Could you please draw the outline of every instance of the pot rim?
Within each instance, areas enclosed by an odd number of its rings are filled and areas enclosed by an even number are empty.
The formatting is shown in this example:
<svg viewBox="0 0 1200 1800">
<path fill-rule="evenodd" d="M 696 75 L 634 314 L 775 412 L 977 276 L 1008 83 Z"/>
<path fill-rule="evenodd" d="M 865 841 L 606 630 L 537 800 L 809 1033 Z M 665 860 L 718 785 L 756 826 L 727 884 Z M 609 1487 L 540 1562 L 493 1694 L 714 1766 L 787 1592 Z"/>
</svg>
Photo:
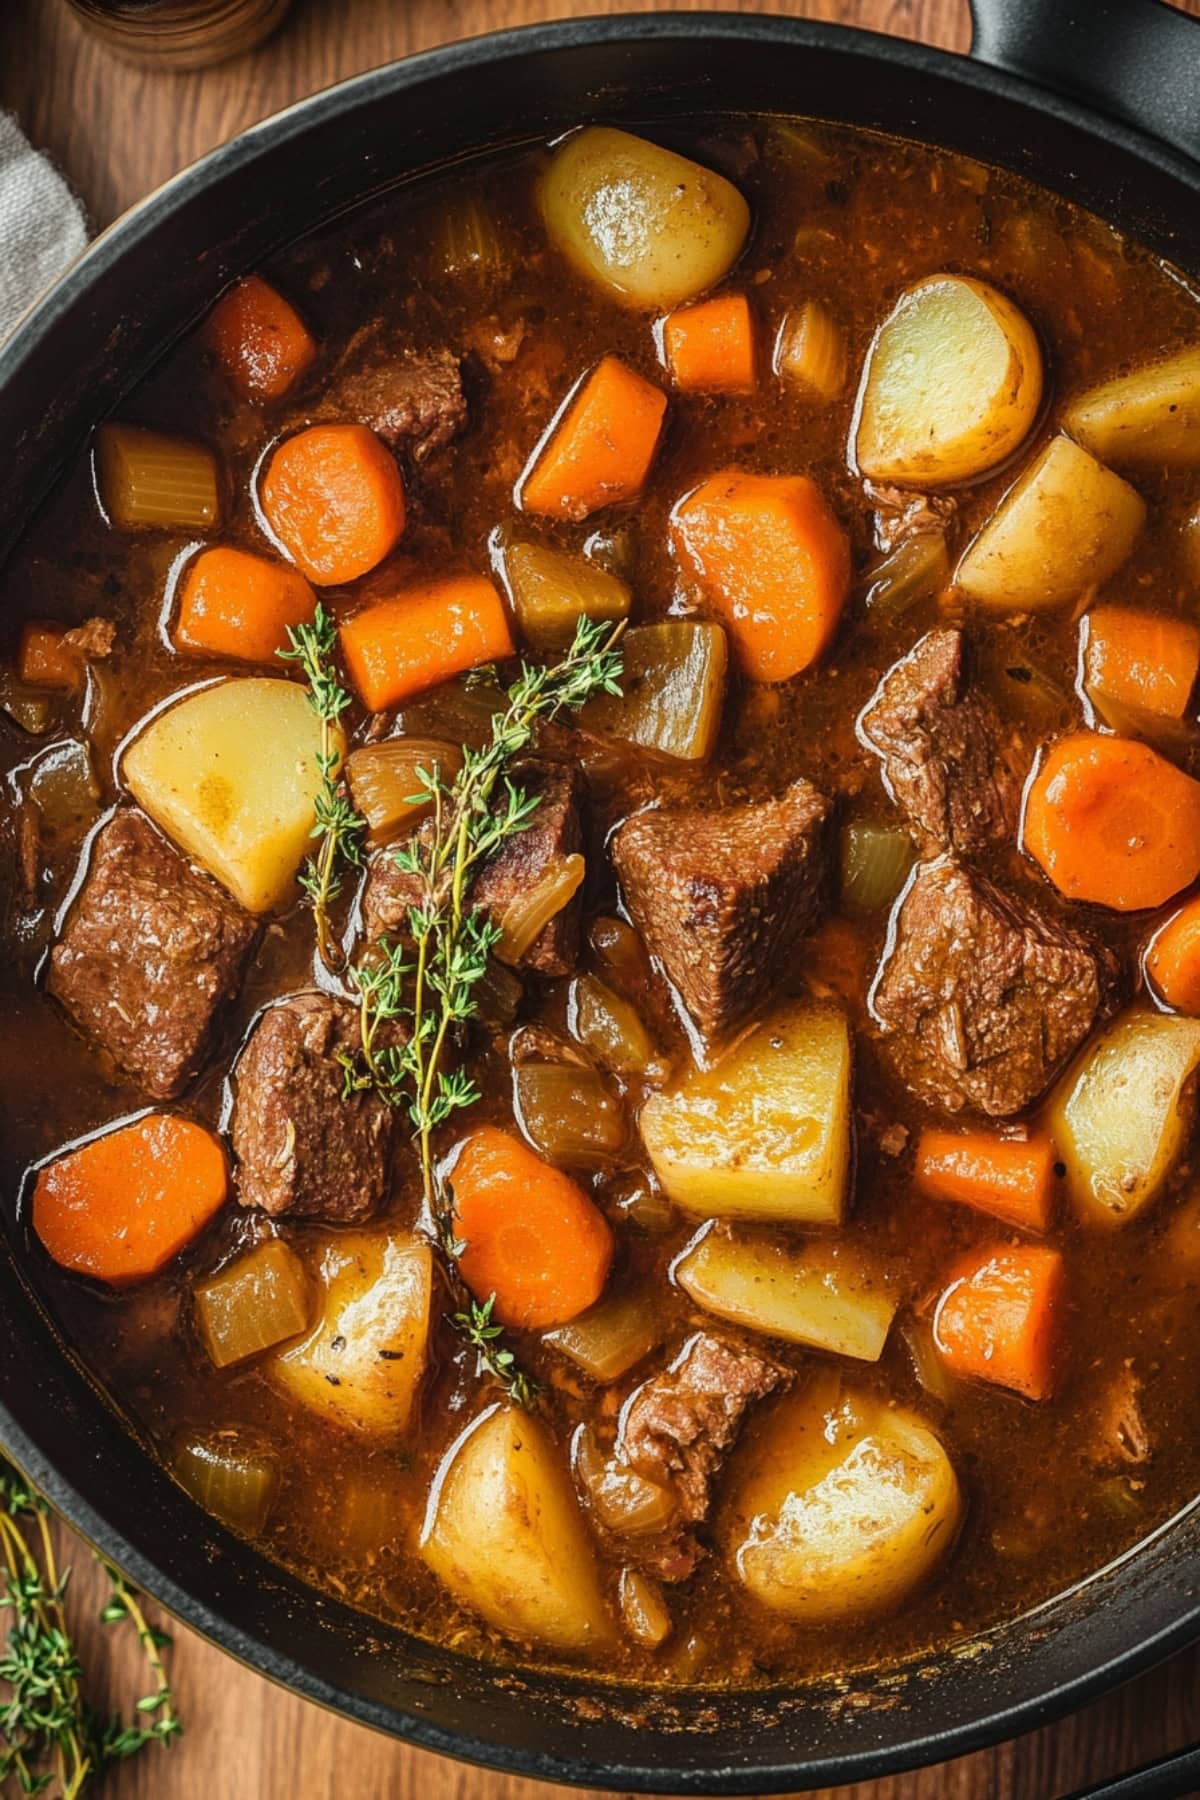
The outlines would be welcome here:
<svg viewBox="0 0 1200 1800">
<path fill-rule="evenodd" d="M 1101 140 L 1184 186 L 1200 186 L 1200 166 L 1153 137 L 1018 76 L 928 44 L 808 19 L 719 11 L 615 14 L 514 27 L 438 46 L 363 72 L 294 102 L 206 153 L 142 199 L 101 232 L 27 312 L 0 351 L 0 395 L 20 365 L 53 333 L 63 315 L 183 204 L 252 162 L 267 149 L 298 142 L 317 126 L 431 80 L 571 48 L 617 47 L 682 38 L 830 51 L 871 64 L 883 57 L 918 79 L 933 77 L 993 97 Z M 677 1768 L 570 1757 L 489 1741 L 315 1676 L 293 1658 L 239 1627 L 171 1575 L 106 1518 L 101 1506 L 72 1483 L 0 1400 L 0 1444 L 69 1525 L 177 1619 L 258 1674 L 347 1718 L 424 1749 L 494 1770 L 568 1784 L 636 1792 L 752 1795 L 795 1792 L 933 1765 L 1051 1722 L 1173 1654 L 1200 1636 L 1200 1597 L 1181 1595 L 1179 1611 L 1166 1625 L 1097 1665 L 1037 1693 L 959 1724 L 934 1727 L 888 1749 L 865 1748 L 807 1761 L 761 1759 L 752 1765 Z"/>
</svg>

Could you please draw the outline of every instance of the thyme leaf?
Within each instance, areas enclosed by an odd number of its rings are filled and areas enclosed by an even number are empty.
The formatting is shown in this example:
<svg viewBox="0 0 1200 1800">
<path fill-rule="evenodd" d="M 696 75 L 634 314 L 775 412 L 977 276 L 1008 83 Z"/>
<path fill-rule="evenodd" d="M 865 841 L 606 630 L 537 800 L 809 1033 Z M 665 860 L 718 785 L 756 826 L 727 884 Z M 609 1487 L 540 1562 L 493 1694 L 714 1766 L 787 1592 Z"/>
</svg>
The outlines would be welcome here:
<svg viewBox="0 0 1200 1800">
<path fill-rule="evenodd" d="M 339 683 L 333 664 L 337 633 L 332 619 L 319 601 L 311 621 L 288 630 L 289 649 L 276 652 L 282 660 L 298 663 L 307 681 L 309 703 L 321 723 L 321 737 L 316 759 L 321 779 L 316 799 L 311 837 L 319 842 L 319 849 L 308 859 L 297 880 L 313 907 L 318 953 L 326 967 L 336 972 L 344 958 L 333 938 L 328 910 L 340 892 L 345 869 L 362 865 L 361 835 L 366 824 L 352 805 L 338 777 L 340 758 L 333 731 L 352 699 Z"/>
</svg>

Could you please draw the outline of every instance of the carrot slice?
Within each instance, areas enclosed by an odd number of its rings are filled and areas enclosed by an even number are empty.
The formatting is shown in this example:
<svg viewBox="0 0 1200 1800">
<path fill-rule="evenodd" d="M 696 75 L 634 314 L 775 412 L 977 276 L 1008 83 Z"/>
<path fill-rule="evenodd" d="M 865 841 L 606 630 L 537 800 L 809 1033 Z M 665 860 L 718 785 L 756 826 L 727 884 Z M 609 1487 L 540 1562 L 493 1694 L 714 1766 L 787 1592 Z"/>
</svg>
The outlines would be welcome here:
<svg viewBox="0 0 1200 1800">
<path fill-rule="evenodd" d="M 1159 996 L 1171 1009 L 1188 1014 L 1200 1014 L 1200 896 L 1189 901 L 1162 926 L 1152 939 L 1145 957 L 1146 973 Z"/>
<path fill-rule="evenodd" d="M 22 629 L 17 661 L 18 678 L 25 684 L 54 689 L 73 689 L 79 687 L 83 677 L 84 659 L 65 639 L 65 628 L 31 620 Z"/>
<path fill-rule="evenodd" d="M 1192 622 L 1119 605 L 1096 605 L 1082 620 L 1084 681 L 1089 693 L 1101 695 L 1135 711 L 1168 719 L 1180 719 L 1184 714 L 1200 673 L 1200 628 Z"/>
<path fill-rule="evenodd" d="M 406 513 L 404 486 L 397 463 L 382 441 L 367 427 L 356 423 L 311 427 L 284 441 L 270 458 L 261 493 L 263 511 L 273 533 L 306 577 L 315 583 L 329 585 L 352 581 L 377 565 L 392 549 L 405 529 Z"/>
<path fill-rule="evenodd" d="M 467 1245 L 458 1263 L 465 1282 L 479 1301 L 495 1295 L 494 1316 L 499 1322 L 527 1330 L 566 1323 L 595 1302 L 603 1291 L 614 1249 L 609 1224 L 585 1192 L 568 1176 L 548 1164 L 512 1134 L 486 1125 L 467 1138 L 451 1173 L 458 1234 Z"/>
<path fill-rule="evenodd" d="M 604 357 L 579 386 L 518 488 L 520 504 L 526 511 L 577 522 L 602 507 L 632 498 L 642 487 L 656 449 L 667 402 L 664 394 L 612 355 Z"/>
<path fill-rule="evenodd" d="M 293 307 L 261 277 L 251 276 L 230 289 L 219 301 L 209 318 L 205 337 L 232 384 L 251 400 L 279 399 L 311 364 L 318 346 Z"/>
<path fill-rule="evenodd" d="M 955 1132 L 928 1127 L 921 1132 L 916 1151 L 915 1173 L 918 1184 L 933 1197 L 967 1205 L 1023 1228 L 1043 1232 L 1049 1225 L 1055 1186 L 1055 1150 L 1047 1134 L 1035 1131 L 1023 1139 L 1003 1138 L 986 1131 Z"/>
<path fill-rule="evenodd" d="M 673 542 L 681 563 L 694 574 L 711 603 L 725 615 L 745 672 L 758 681 L 784 681 L 811 665 L 825 648 L 838 622 L 850 585 L 849 541 L 814 482 L 805 476 L 762 476 L 729 469 L 708 479 L 676 505 L 671 522 Z"/>
<path fill-rule="evenodd" d="M 227 1194 L 227 1167 L 219 1140 L 199 1124 L 173 1115 L 152 1114 L 91 1140 L 40 1169 L 31 1199 L 34 1231 L 51 1256 L 64 1267 L 116 1286 L 151 1276 L 182 1250 L 219 1210 Z"/>
<path fill-rule="evenodd" d="M 1135 740 L 1078 731 L 1057 742 L 1045 757 L 1028 791 L 1023 828 L 1024 847 L 1066 898 L 1097 903 L 1122 912 L 1160 906 L 1200 874 L 1200 785 L 1148 746 Z"/>
<path fill-rule="evenodd" d="M 750 307 L 745 294 L 723 295 L 679 310 L 666 317 L 662 326 L 664 355 L 675 385 L 685 391 L 737 393 L 751 391 L 755 384 L 754 330 Z"/>
<path fill-rule="evenodd" d="M 1049 1398 L 1054 1387 L 1058 1329 L 1065 1288 L 1064 1262 L 1059 1252 L 1042 1246 L 1026 1245 L 973 1252 L 960 1263 L 938 1301 L 933 1323 L 934 1342 L 946 1365 L 957 1375 L 988 1381 L 1039 1401 Z"/>
<path fill-rule="evenodd" d="M 312 617 L 317 602 L 312 588 L 297 569 L 225 545 L 203 551 L 190 565 L 183 580 L 173 638 L 177 648 L 267 663 L 288 646 L 288 630 Z"/>
<path fill-rule="evenodd" d="M 492 583 L 484 576 L 462 575 L 415 586 L 365 609 L 341 627 L 340 641 L 350 674 L 366 707 L 379 712 L 432 685 L 487 662 L 500 661 L 515 654 L 512 635 L 500 596 Z"/>
</svg>

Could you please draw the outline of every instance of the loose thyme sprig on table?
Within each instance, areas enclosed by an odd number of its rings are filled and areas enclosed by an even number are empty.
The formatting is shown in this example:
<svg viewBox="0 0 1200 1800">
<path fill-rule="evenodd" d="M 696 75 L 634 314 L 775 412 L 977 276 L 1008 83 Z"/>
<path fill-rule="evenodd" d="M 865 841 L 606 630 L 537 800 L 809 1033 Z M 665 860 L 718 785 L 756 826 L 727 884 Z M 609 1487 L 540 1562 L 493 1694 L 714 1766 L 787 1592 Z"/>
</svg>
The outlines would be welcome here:
<svg viewBox="0 0 1200 1800">
<path fill-rule="evenodd" d="M 153 1679 L 153 1690 L 135 1703 L 134 1719 L 102 1718 L 88 1703 L 80 1687 L 83 1673 L 70 1635 L 64 1603 L 70 1571 L 58 1573 L 46 1506 L 14 1468 L 0 1460 L 0 1607 L 12 1613 L 6 1641 L 0 1653 L 0 1789 L 14 1779 L 21 1795 L 45 1795 L 48 1800 L 74 1800 L 110 1763 L 128 1758 L 152 1742 L 167 1744 L 182 1730 L 160 1653 L 169 1640 L 149 1627 L 137 1597 L 117 1571 L 105 1565 L 111 1595 L 100 1617 L 105 1624 L 132 1621 Z"/>
<path fill-rule="evenodd" d="M 492 716 L 490 742 L 480 751 L 464 747 L 462 767 L 450 786 L 436 769 L 418 771 L 422 799 L 431 803 L 428 823 L 394 854 L 399 868 L 416 880 L 419 898 L 409 911 L 410 948 L 384 942 L 376 961 L 353 972 L 360 1006 L 361 1054 L 345 1060 L 347 1093 L 373 1088 L 388 1104 L 404 1108 L 417 1143 L 425 1204 L 457 1306 L 451 1322 L 518 1404 L 533 1405 L 536 1389 L 503 1342 L 503 1328 L 492 1320 L 494 1297 L 481 1306 L 466 1290 L 456 1263 L 460 1254 L 451 1186 L 438 1176 L 433 1153 L 433 1135 L 453 1114 L 476 1103 L 480 1094 L 466 1069 L 445 1066 L 449 1045 L 457 1028 L 476 1016 L 476 991 L 501 932 L 469 900 L 469 886 L 477 867 L 530 824 L 538 802 L 508 780 L 508 764 L 531 742 L 536 725 L 564 711 L 577 711 L 600 691 L 620 695 L 621 628 L 581 618 L 570 650 L 559 663 L 547 667 L 523 666 L 520 677 L 507 691 L 505 708 Z M 405 1044 L 385 1043 L 387 1022 L 404 1019 L 410 1027 Z"/>
<path fill-rule="evenodd" d="M 328 908 L 339 893 L 344 869 L 361 865 L 361 836 L 366 826 L 337 780 L 339 757 L 332 730 L 351 703 L 351 697 L 341 686 L 332 665 L 336 644 L 336 627 L 321 604 L 317 604 L 312 621 L 288 630 L 289 649 L 276 652 L 282 660 L 299 663 L 309 685 L 309 701 L 321 724 L 321 743 L 316 759 L 321 778 L 311 836 L 321 841 L 319 850 L 308 860 L 297 879 L 312 904 L 319 956 L 327 968 L 338 971 L 344 958 L 332 939 Z"/>
</svg>

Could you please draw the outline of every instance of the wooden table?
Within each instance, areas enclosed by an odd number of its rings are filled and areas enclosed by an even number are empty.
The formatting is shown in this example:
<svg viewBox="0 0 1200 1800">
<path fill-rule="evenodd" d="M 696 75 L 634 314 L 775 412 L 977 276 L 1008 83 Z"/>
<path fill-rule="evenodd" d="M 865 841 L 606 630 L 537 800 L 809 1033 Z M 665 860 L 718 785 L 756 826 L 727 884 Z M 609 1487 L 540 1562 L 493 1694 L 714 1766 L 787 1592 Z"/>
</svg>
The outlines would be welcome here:
<svg viewBox="0 0 1200 1800">
<path fill-rule="evenodd" d="M 207 72 L 175 76 L 123 66 L 94 44 L 58 0 L 0 0 L 0 105 L 13 109 L 34 141 L 54 154 L 80 195 L 96 228 L 205 150 L 301 95 L 362 69 L 451 38 L 563 14 L 655 9 L 638 0 L 353 0 L 297 0 L 289 25 L 258 52 Z M 392 1744 L 294 1699 L 180 1629 L 170 1664 L 187 1732 L 167 1757 L 155 1749 L 115 1772 L 104 1792 L 119 1800 L 405 1800 L 539 1800 L 556 1792 L 537 1783 L 490 1776 Z M 1190 1653 L 1059 1725 L 935 1770 L 841 1790 L 843 1800 L 1043 1800 L 1169 1751 L 1200 1734 L 1200 1653 Z M 944 48 L 965 48 L 968 34 L 965 0 L 777 0 L 777 10 L 923 38 Z M 143 1691 L 136 1650 L 92 1623 L 104 1587 L 84 1548 L 63 1531 L 63 1554 L 76 1565 L 73 1604 L 86 1665 L 114 1699 Z M 1186 9 L 1200 14 L 1200 0 L 1185 0 Z M 751 0 L 741 10 L 766 10 Z"/>
</svg>

